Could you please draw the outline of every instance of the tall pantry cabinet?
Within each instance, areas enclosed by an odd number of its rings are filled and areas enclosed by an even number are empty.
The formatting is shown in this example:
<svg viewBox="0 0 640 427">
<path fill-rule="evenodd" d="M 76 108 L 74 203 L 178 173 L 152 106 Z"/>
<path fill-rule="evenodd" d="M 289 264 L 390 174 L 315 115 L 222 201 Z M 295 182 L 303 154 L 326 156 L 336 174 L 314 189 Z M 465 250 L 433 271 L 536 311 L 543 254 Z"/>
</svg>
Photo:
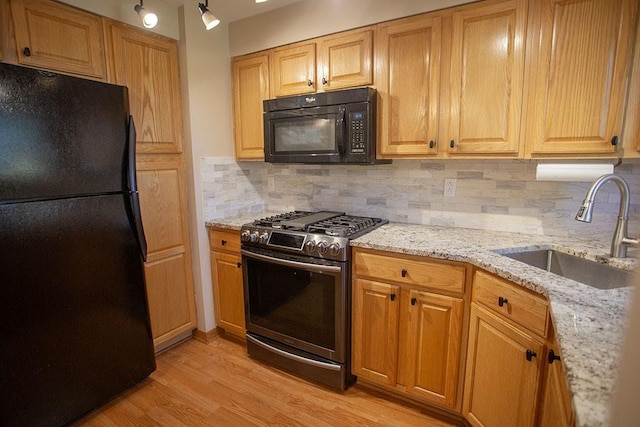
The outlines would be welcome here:
<svg viewBox="0 0 640 427">
<path fill-rule="evenodd" d="M 177 42 L 112 20 L 105 20 L 105 34 L 109 61 L 108 72 L 109 80 L 128 87 L 131 112 L 136 123 L 137 137 L 137 172 L 143 222 L 148 248 L 145 272 L 154 343 L 157 348 L 192 331 L 196 326 L 196 320 L 187 207 L 186 178 L 182 145 L 182 120 L 179 87 Z"/>
</svg>

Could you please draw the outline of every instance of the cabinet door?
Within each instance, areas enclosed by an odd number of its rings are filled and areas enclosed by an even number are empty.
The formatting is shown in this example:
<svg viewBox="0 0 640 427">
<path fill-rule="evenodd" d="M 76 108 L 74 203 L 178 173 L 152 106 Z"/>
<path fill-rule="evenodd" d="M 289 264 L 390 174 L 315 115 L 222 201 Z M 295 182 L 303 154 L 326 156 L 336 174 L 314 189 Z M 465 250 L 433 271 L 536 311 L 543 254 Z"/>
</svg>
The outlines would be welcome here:
<svg viewBox="0 0 640 427">
<path fill-rule="evenodd" d="M 186 208 L 187 204 L 184 165 L 180 155 L 145 155 L 138 158 L 137 173 L 143 224 L 148 247 L 148 254 L 145 266 L 145 275 L 154 343 L 156 347 L 196 328 L 196 323 L 188 218 Z"/>
<path fill-rule="evenodd" d="M 572 411 L 571 400 L 562 363 L 557 345 L 549 349 L 545 359 L 546 365 L 545 384 L 542 396 L 540 412 L 540 417 L 538 425 L 541 427 L 567 427 L 572 425 Z"/>
<path fill-rule="evenodd" d="M 245 325 L 244 302 L 241 256 L 221 252 L 213 251 L 211 254 L 211 263 L 213 279 L 216 323 L 226 331 L 240 337 L 245 337 Z"/>
<path fill-rule="evenodd" d="M 100 17 L 63 4 L 47 0 L 11 0 L 11 9 L 15 31 L 17 58 L 20 64 L 72 73 L 104 80 L 106 76 L 105 57 L 105 50 Z"/>
<path fill-rule="evenodd" d="M 271 75 L 271 79 L 273 86 L 273 94 L 277 97 L 308 93 L 312 93 L 317 91 L 315 70 L 316 68 L 316 43 L 309 43 L 276 49 L 272 52 Z"/>
<path fill-rule="evenodd" d="M 260 160 L 264 158 L 264 136 L 263 113 L 263 101 L 269 98 L 269 68 L 268 61 L 269 57 L 266 53 L 253 56 L 238 58 L 233 60 L 232 65 L 233 93 L 234 130 L 235 150 L 235 156 L 237 160 Z"/>
<path fill-rule="evenodd" d="M 110 48 L 109 65 L 110 81 L 128 87 L 131 112 L 134 118 L 137 132 L 137 153 L 182 153 L 182 122 L 178 67 L 177 41 L 110 21 L 107 25 L 107 38 Z"/>
<path fill-rule="evenodd" d="M 463 314 L 463 300 L 458 298 L 411 290 L 409 296 L 411 300 L 402 302 L 410 305 L 409 323 L 407 327 L 406 364 L 407 368 L 406 383 L 407 392 L 428 401 L 454 409 L 456 403 L 461 342 Z"/>
<path fill-rule="evenodd" d="M 409 156 L 426 157 L 437 154 L 438 140 L 441 39 L 441 17 L 429 14 L 379 25 L 375 59 L 375 80 L 378 91 L 378 152 L 381 157 Z"/>
<path fill-rule="evenodd" d="M 463 414 L 468 422 L 475 426 L 517 426 L 521 427 L 532 426 L 534 422 L 543 355 L 543 345 L 530 335 L 518 329 L 473 303 L 471 313 L 463 408 Z"/>
<path fill-rule="evenodd" d="M 359 377 L 386 385 L 395 386 L 397 377 L 398 345 L 398 330 L 400 295 L 400 287 L 393 285 L 356 278 L 353 299 L 353 324 L 352 345 L 353 373 Z"/>
<path fill-rule="evenodd" d="M 510 154 L 514 156 L 518 154 L 524 68 L 524 61 L 527 9 L 527 0 L 510 0 L 498 2 L 484 2 L 459 8 L 453 14 L 452 22 L 449 131 L 445 141 L 448 145 L 448 151 L 453 154 Z"/>
<path fill-rule="evenodd" d="M 527 123 L 526 138 L 532 155 L 541 154 L 575 154 L 614 153 L 618 148 L 611 143 L 621 132 L 622 121 L 633 28 L 638 5 L 637 0 L 546 0 L 536 2 L 535 22 L 529 35 L 536 43 L 532 43 L 531 62 L 528 67 L 532 84 L 528 91 Z"/>
<path fill-rule="evenodd" d="M 370 30 L 347 33 L 323 39 L 319 46 L 318 55 L 318 70 L 317 75 L 319 80 L 318 85 L 324 90 L 331 90 L 372 84 L 373 80 L 372 51 L 374 33 Z"/>
</svg>

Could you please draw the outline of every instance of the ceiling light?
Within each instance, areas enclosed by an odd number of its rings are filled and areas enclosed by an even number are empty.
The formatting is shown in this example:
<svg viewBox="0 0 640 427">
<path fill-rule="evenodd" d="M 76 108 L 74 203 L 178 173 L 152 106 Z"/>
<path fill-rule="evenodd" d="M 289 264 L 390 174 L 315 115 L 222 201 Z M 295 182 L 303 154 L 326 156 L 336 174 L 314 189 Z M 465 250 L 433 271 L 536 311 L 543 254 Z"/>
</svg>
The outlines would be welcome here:
<svg viewBox="0 0 640 427">
<path fill-rule="evenodd" d="M 266 0 L 255 0 L 255 3 L 262 3 L 268 1 Z"/>
<path fill-rule="evenodd" d="M 202 20 L 205 26 L 206 30 L 210 30 L 219 24 L 220 20 L 211 13 L 208 8 L 208 0 L 205 0 L 205 4 L 199 3 L 198 7 L 202 16 Z"/>
<path fill-rule="evenodd" d="M 143 7 L 143 0 L 140 0 L 139 4 L 135 5 L 134 9 L 138 14 L 142 20 L 143 26 L 146 28 L 153 28 L 157 25 L 158 21 L 158 16 L 154 13 L 149 11 Z"/>
</svg>

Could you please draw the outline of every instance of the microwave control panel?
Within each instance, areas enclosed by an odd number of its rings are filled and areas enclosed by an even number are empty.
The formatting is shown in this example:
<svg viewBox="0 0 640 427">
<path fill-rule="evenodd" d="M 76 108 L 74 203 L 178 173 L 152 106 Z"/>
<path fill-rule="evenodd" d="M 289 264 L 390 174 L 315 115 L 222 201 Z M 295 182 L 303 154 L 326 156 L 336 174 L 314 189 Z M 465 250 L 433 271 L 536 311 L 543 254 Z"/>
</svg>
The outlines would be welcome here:
<svg viewBox="0 0 640 427">
<path fill-rule="evenodd" d="M 365 143 L 366 130 L 365 117 L 365 112 L 352 112 L 350 115 L 350 136 L 349 140 L 350 152 L 353 154 L 365 154 L 366 150 Z"/>
</svg>

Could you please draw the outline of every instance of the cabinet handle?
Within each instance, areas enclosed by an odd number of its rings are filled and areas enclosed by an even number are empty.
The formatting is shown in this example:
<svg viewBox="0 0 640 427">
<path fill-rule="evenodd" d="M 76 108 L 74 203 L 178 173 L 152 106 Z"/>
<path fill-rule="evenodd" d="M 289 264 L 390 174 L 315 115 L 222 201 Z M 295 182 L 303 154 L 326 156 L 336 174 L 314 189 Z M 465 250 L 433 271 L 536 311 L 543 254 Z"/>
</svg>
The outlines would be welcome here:
<svg viewBox="0 0 640 427">
<path fill-rule="evenodd" d="M 29 57 L 31 56 L 31 52 L 29 47 L 25 47 L 23 50 L 23 52 L 24 56 Z"/>
<path fill-rule="evenodd" d="M 324 76 L 322 79 L 322 84 L 325 85 L 328 83 L 328 82 Z"/>
<path fill-rule="evenodd" d="M 436 141 L 431 140 L 429 143 L 429 148 L 433 149 L 434 148 L 436 143 L 434 142 Z"/>
<path fill-rule="evenodd" d="M 241 268 L 242 267 L 242 263 L 241 262 L 237 262 L 237 268 Z"/>
<path fill-rule="evenodd" d="M 390 294 L 390 300 L 393 301 L 395 300 L 396 296 L 396 295 L 397 294 L 394 293 Z"/>
<path fill-rule="evenodd" d="M 406 269 L 402 269 L 401 274 L 401 275 L 403 278 L 407 276 L 408 272 Z"/>
<path fill-rule="evenodd" d="M 310 88 L 313 84 L 313 83 L 311 79 L 309 79 L 307 80 L 307 84 Z"/>
<path fill-rule="evenodd" d="M 504 304 L 508 303 L 508 299 L 500 296 L 498 299 L 498 305 L 503 308 Z"/>
<path fill-rule="evenodd" d="M 559 361 L 561 360 L 560 356 L 556 355 L 553 349 L 550 349 L 548 355 L 548 362 L 549 364 L 553 364 L 553 362 L 557 360 Z"/>
<path fill-rule="evenodd" d="M 417 298 L 413 297 L 415 298 L 411 298 L 411 305 L 414 306 L 417 302 Z"/>
<path fill-rule="evenodd" d="M 611 138 L 611 143 L 613 146 L 617 146 L 618 144 L 618 136 L 613 136 L 612 140 Z"/>
<path fill-rule="evenodd" d="M 221 242 L 222 246 L 224 246 L 228 243 L 227 242 L 226 240 L 222 240 Z"/>
<path fill-rule="evenodd" d="M 456 141 L 452 140 L 450 142 L 450 148 L 454 148 L 455 144 L 455 142 Z"/>
<path fill-rule="evenodd" d="M 533 356 L 534 357 L 537 357 L 537 353 L 533 351 L 529 350 L 527 350 L 526 353 L 526 357 L 527 361 L 532 361 Z"/>
</svg>

